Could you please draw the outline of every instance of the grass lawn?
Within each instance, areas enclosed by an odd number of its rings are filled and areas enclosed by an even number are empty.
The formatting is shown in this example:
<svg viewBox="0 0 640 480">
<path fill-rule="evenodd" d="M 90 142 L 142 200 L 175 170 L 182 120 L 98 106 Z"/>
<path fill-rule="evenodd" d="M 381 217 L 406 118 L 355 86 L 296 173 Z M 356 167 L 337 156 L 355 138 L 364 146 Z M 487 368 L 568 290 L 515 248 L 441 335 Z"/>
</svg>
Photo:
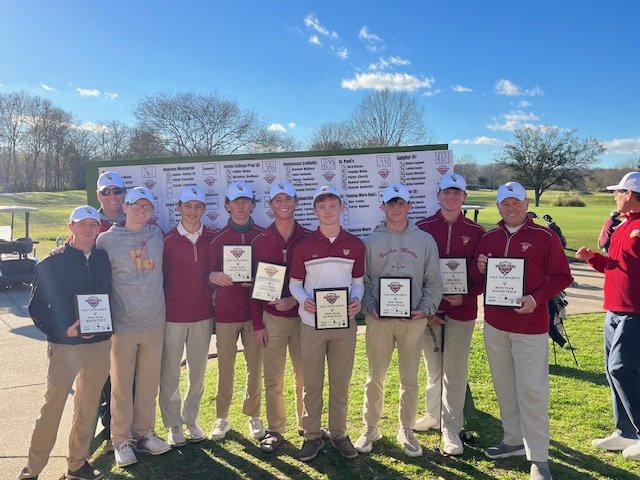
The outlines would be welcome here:
<svg viewBox="0 0 640 480">
<path fill-rule="evenodd" d="M 424 479 L 529 479 L 529 464 L 523 457 L 494 461 L 483 456 L 483 449 L 500 441 L 501 433 L 497 404 L 483 347 L 481 331 L 478 327 L 473 340 L 470 373 L 470 382 L 479 416 L 473 421 L 478 437 L 475 446 L 467 446 L 462 457 L 441 457 L 432 450 L 438 440 L 437 433 L 417 434 L 426 455 L 416 459 L 406 457 L 395 441 L 399 383 L 395 356 L 387 379 L 386 400 L 381 423 L 383 438 L 375 444 L 371 454 L 361 455 L 354 460 L 343 459 L 328 443 L 318 457 L 307 464 L 297 461 L 298 449 L 302 442 L 296 431 L 295 420 L 289 423 L 285 437 L 288 441 L 277 454 L 263 454 L 248 436 L 247 418 L 240 412 L 244 387 L 244 360 L 239 355 L 231 417 L 233 429 L 223 441 L 191 444 L 158 457 L 139 455 L 139 464 L 126 470 L 114 467 L 113 454 L 103 454 L 100 449 L 94 458 L 95 465 L 109 472 L 108 479 L 173 479 L 236 478 L 267 479 L 273 478 L 316 479 L 395 479 L 399 478 Z M 572 316 L 566 323 L 580 366 L 576 367 L 568 350 L 558 349 L 557 364 L 550 367 L 551 389 L 551 439 L 550 462 L 554 477 L 560 479 L 634 479 L 640 477 L 640 463 L 624 459 L 620 454 L 599 451 L 591 446 L 591 439 L 609 434 L 613 428 L 609 389 L 602 371 L 602 315 Z M 363 391 L 367 370 L 364 336 L 359 335 L 349 403 L 348 432 L 354 442 L 362 428 L 361 414 Z M 212 359 L 208 368 L 206 390 L 199 423 L 209 432 L 214 420 L 216 375 L 216 360 Z M 295 419 L 291 374 L 287 374 L 286 395 L 289 419 Z M 158 412 L 157 430 L 160 435 L 166 435 Z M 420 383 L 425 386 L 425 373 L 422 369 Z M 418 404 L 424 409 L 423 396 Z"/>
</svg>

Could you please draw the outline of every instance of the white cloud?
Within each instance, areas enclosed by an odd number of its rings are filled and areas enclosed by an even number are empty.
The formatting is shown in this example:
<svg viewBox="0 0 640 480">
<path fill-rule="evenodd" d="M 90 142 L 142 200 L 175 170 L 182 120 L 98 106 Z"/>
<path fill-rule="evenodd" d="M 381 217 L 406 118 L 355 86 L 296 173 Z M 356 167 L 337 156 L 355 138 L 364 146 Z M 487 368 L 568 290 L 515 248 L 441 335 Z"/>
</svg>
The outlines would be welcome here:
<svg viewBox="0 0 640 480">
<path fill-rule="evenodd" d="M 50 92 L 56 91 L 56 89 L 46 84 L 42 83 L 40 83 L 39 87 L 43 90 Z"/>
<path fill-rule="evenodd" d="M 86 123 L 76 124 L 71 127 L 80 130 L 95 132 L 105 132 L 109 130 L 107 126 L 102 124 L 98 124 L 93 122 L 84 122 Z"/>
<path fill-rule="evenodd" d="M 113 100 L 119 98 L 119 94 L 114 92 L 105 92 L 105 96 L 110 99 Z"/>
<path fill-rule="evenodd" d="M 505 144 L 506 142 L 502 140 L 496 138 L 484 136 L 478 136 L 472 139 L 455 139 L 451 141 L 452 144 L 461 145 L 482 145 L 501 146 Z"/>
<path fill-rule="evenodd" d="M 383 39 L 377 35 L 369 31 L 368 26 L 363 26 L 359 32 L 358 36 L 365 46 L 370 52 L 376 52 L 384 48 Z"/>
<path fill-rule="evenodd" d="M 348 58 L 348 49 L 344 47 L 341 47 L 334 50 L 334 49 L 332 46 L 332 51 L 333 49 L 338 57 L 344 60 Z"/>
<path fill-rule="evenodd" d="M 494 123 L 486 125 L 488 129 L 495 131 L 513 131 L 518 128 L 523 127 L 535 127 L 537 126 L 529 122 L 539 120 L 539 117 L 532 113 L 519 110 L 515 110 L 497 117 L 493 117 L 492 119 Z"/>
<path fill-rule="evenodd" d="M 512 96 L 540 96 L 545 94 L 540 87 L 536 86 L 531 89 L 525 89 L 515 84 L 509 80 L 503 79 L 499 79 L 495 85 L 494 90 L 497 95 Z"/>
<path fill-rule="evenodd" d="M 281 124 L 277 123 L 273 123 L 268 126 L 268 130 L 271 131 L 281 132 L 285 132 L 287 131 L 285 127 Z"/>
<path fill-rule="evenodd" d="M 304 25 L 322 35 L 333 38 L 338 38 L 338 34 L 334 31 L 330 31 L 324 26 L 320 22 L 314 13 L 310 13 L 305 17 L 304 21 Z"/>
<path fill-rule="evenodd" d="M 100 91 L 97 89 L 87 89 L 78 88 L 74 89 L 82 96 L 85 96 L 96 97 L 100 96 Z"/>
<path fill-rule="evenodd" d="M 608 141 L 604 142 L 604 145 L 607 149 L 607 154 L 614 154 L 635 155 L 640 154 L 640 137 L 633 138 L 629 138 L 615 139 Z"/>
<path fill-rule="evenodd" d="M 320 46 L 322 46 L 322 44 L 320 41 L 318 36 L 317 35 L 313 35 L 308 39 L 309 43 Z"/>
<path fill-rule="evenodd" d="M 362 74 L 358 73 L 353 79 L 342 79 L 341 87 L 352 90 L 367 89 L 382 90 L 387 89 L 391 91 L 407 91 L 411 92 L 420 89 L 430 89 L 435 81 L 432 77 L 428 78 L 420 79 L 412 75 L 397 73 L 366 73 Z"/>
<path fill-rule="evenodd" d="M 291 129 L 293 129 L 297 127 L 297 123 L 292 121 L 288 123 L 288 127 Z"/>
<path fill-rule="evenodd" d="M 451 87 L 453 92 L 460 93 L 466 93 L 474 91 L 470 88 L 459 84 L 457 84 Z"/>
<path fill-rule="evenodd" d="M 437 89 L 435 90 L 431 90 L 424 93 L 423 96 L 430 97 L 432 97 L 441 93 L 442 93 L 442 91 L 441 89 Z"/>
<path fill-rule="evenodd" d="M 521 100 L 518 105 L 519 105 L 520 108 L 526 108 L 532 105 L 532 103 L 526 100 Z"/>
<path fill-rule="evenodd" d="M 398 56 L 391 56 L 386 59 L 380 57 L 378 63 L 373 63 L 369 65 L 369 70 L 385 70 L 394 66 L 406 66 L 411 64 L 411 62 Z"/>
</svg>

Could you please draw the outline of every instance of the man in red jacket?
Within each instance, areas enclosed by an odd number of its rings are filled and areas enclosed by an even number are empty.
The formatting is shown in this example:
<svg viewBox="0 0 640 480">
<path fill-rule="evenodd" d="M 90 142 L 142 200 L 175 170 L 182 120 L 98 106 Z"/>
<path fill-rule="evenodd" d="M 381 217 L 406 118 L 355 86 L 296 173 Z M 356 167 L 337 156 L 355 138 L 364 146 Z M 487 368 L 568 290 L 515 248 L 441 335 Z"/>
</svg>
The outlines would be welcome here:
<svg viewBox="0 0 640 480">
<path fill-rule="evenodd" d="M 605 274 L 604 293 L 604 307 L 607 311 L 604 328 L 605 371 L 612 393 L 614 421 L 617 430 L 607 437 L 592 441 L 595 447 L 611 451 L 620 451 L 626 457 L 640 462 L 640 357 L 638 353 L 640 347 L 640 172 L 630 172 L 623 177 L 619 184 L 606 188 L 614 191 L 618 211 L 625 215 L 625 221 L 621 223 L 612 234 L 607 257 L 586 247 L 581 247 L 576 254 L 577 257 L 588 262 L 596 270 Z"/>
<path fill-rule="evenodd" d="M 255 224 L 251 215 L 255 205 L 254 195 L 250 185 L 242 180 L 230 184 L 227 189 L 225 199 L 225 207 L 230 215 L 227 225 L 216 234 L 209 247 L 210 269 L 209 281 L 214 285 L 216 293 L 215 307 L 216 329 L 216 344 L 218 355 L 218 380 L 216 400 L 216 411 L 217 419 L 209 436 L 214 441 L 223 439 L 231 427 L 229 420 L 229 411 L 233 395 L 234 375 L 238 338 L 241 337 L 246 361 L 247 379 L 243 408 L 243 413 L 249 417 L 249 435 L 257 440 L 263 438 L 266 432 L 260 417 L 262 353 L 254 338 L 250 308 L 251 282 L 234 282 L 233 278 L 223 271 L 223 246 L 235 246 L 239 257 L 249 250 L 252 240 L 265 230 Z"/>
<path fill-rule="evenodd" d="M 468 376 L 468 361 L 471 342 L 477 315 L 477 297 L 481 292 L 481 286 L 469 280 L 467 294 L 444 295 L 438 310 L 440 314 L 428 317 L 428 330 L 425 331 L 422 350 L 428 374 L 426 392 L 427 414 L 416 421 L 413 430 L 425 431 L 431 428 L 440 428 L 441 415 L 445 454 L 454 455 L 463 454 L 463 446 L 459 434 L 463 427 L 464 419 L 463 413 Z M 451 173 L 443 176 L 440 181 L 438 191 L 439 210 L 433 215 L 418 222 L 417 227 L 433 236 L 438 246 L 440 258 L 465 258 L 467 262 L 467 272 L 479 241 L 485 230 L 482 226 L 466 218 L 462 212 L 462 206 L 467 197 L 465 179 L 458 174 Z M 444 318 L 446 321 L 444 353 L 437 349 L 441 336 L 441 325 Z"/>
<path fill-rule="evenodd" d="M 209 265 L 208 258 L 208 247 L 216 234 L 200 222 L 207 206 L 204 191 L 196 186 L 184 186 L 180 192 L 177 208 L 182 220 L 165 236 L 163 266 L 166 309 L 166 318 L 160 381 L 159 404 L 164 424 L 168 431 L 167 443 L 175 447 L 184 446 L 188 441 L 197 442 L 205 440 L 205 434 L 197 423 L 201 400 L 204 390 L 204 380 L 213 325 L 213 315 L 212 290 L 208 282 Z M 188 388 L 183 403 L 180 394 L 180 367 L 185 348 L 188 374 Z"/>
<path fill-rule="evenodd" d="M 260 443 L 260 449 L 265 452 L 274 452 L 281 446 L 286 422 L 285 403 L 283 393 L 286 357 L 288 349 L 295 378 L 296 415 L 298 430 L 302 432 L 302 398 L 303 380 L 300 344 L 301 321 L 298 312 L 298 304 L 289 291 L 289 272 L 296 244 L 311 233 L 295 221 L 294 216 L 298 201 L 294 187 L 289 182 L 275 182 L 271 188 L 269 204 L 275 218 L 274 222 L 261 234 L 252 241 L 254 265 L 260 262 L 286 266 L 285 281 L 280 299 L 268 302 L 263 300 L 251 299 L 251 308 L 254 336 L 259 347 L 262 347 L 267 419 L 268 423 L 267 435 Z"/>
<path fill-rule="evenodd" d="M 552 478 L 548 464 L 549 432 L 548 321 L 548 300 L 569 286 L 572 281 L 570 270 L 560 239 L 551 229 L 534 224 L 527 214 L 529 203 L 525 189 L 518 182 L 508 182 L 498 188 L 497 205 L 502 220 L 496 228 L 482 235 L 470 270 L 475 281 L 483 282 L 489 256 L 525 259 L 524 295 L 516 301 L 522 306 L 518 308 L 485 305 L 484 341 L 500 411 L 504 435 L 501 443 L 486 450 L 485 455 L 493 459 L 525 455 L 531 463 L 530 476 L 532 480 L 547 480 Z"/>
</svg>

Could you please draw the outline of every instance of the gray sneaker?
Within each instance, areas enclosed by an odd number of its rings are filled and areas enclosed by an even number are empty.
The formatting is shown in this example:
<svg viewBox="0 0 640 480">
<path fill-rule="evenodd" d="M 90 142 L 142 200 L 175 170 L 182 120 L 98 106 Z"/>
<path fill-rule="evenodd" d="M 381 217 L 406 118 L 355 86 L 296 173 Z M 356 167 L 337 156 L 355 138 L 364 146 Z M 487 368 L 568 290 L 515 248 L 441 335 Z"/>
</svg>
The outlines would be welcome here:
<svg viewBox="0 0 640 480">
<path fill-rule="evenodd" d="M 524 456 L 526 453 L 523 445 L 518 445 L 514 446 L 508 445 L 503 442 L 498 445 L 487 448 L 484 453 L 487 457 L 492 459 L 505 458 L 515 456 Z"/>
<path fill-rule="evenodd" d="M 367 453 L 371 452 L 374 442 L 381 439 L 382 436 L 377 426 L 366 426 L 366 427 L 356 441 L 354 445 L 355 449 L 360 453 Z"/>
<path fill-rule="evenodd" d="M 356 458 L 358 455 L 358 451 L 354 447 L 351 441 L 348 436 L 347 436 L 336 439 L 331 438 L 331 443 L 334 448 L 338 450 L 343 457 L 350 459 Z"/>
<path fill-rule="evenodd" d="M 313 439 L 305 439 L 299 453 L 299 460 L 305 462 L 309 461 L 315 458 L 324 446 L 324 441 L 320 438 Z"/>
<path fill-rule="evenodd" d="M 532 462 L 530 470 L 530 480 L 553 480 L 549 469 L 548 462 Z"/>
</svg>

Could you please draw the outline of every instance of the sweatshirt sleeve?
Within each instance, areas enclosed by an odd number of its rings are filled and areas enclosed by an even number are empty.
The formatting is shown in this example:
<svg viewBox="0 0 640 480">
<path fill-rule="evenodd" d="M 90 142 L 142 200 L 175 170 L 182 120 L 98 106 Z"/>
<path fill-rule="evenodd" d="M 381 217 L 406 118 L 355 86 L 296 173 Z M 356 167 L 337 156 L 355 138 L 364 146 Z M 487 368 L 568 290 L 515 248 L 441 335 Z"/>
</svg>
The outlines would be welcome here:
<svg viewBox="0 0 640 480">
<path fill-rule="evenodd" d="M 588 262 L 597 272 L 604 273 L 608 259 L 608 257 L 597 252 L 594 252 L 594 257 Z"/>
<path fill-rule="evenodd" d="M 29 313 L 35 325 L 51 339 L 56 339 L 66 337 L 67 325 L 59 325 L 55 320 L 55 316 L 51 309 L 51 299 L 55 298 L 57 282 L 53 277 L 49 264 L 39 264 L 36 268 L 36 274 L 32 291 L 28 307 Z"/>
<path fill-rule="evenodd" d="M 371 247 L 367 245 L 365 252 L 365 273 L 363 278 L 364 286 L 364 293 L 362 299 L 362 311 L 368 315 L 372 307 L 376 307 L 376 297 L 374 293 L 375 284 L 371 276 L 371 269 L 372 261 L 370 257 L 371 255 Z"/>
<path fill-rule="evenodd" d="M 425 253 L 425 262 L 422 287 L 422 296 L 418 304 L 418 309 L 424 312 L 428 316 L 434 315 L 442 299 L 443 292 L 443 288 L 439 265 L 439 256 L 437 246 L 434 239 L 430 236 L 426 244 Z"/>
</svg>

